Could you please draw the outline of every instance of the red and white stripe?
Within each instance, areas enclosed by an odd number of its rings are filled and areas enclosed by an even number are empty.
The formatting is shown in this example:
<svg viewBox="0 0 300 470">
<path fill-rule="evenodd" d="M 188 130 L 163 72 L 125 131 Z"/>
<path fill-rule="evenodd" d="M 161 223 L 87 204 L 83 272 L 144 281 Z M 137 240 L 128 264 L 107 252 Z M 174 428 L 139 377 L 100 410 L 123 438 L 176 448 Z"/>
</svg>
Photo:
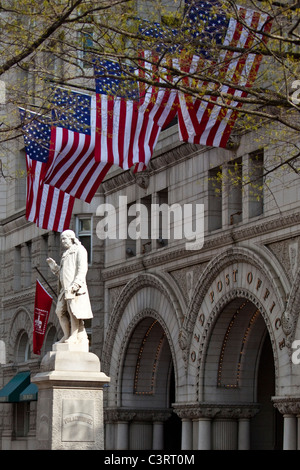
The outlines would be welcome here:
<svg viewBox="0 0 300 470">
<path fill-rule="evenodd" d="M 53 127 L 51 131 L 51 142 L 50 146 L 49 159 L 43 176 L 44 182 L 59 189 L 72 196 L 90 203 L 92 199 L 111 166 L 105 162 L 95 162 L 95 97 L 92 97 L 92 112 L 91 135 L 87 135 L 58 127 Z"/>
<path fill-rule="evenodd" d="M 74 199 L 73 197 L 54 187 L 43 183 L 42 175 L 43 171 L 43 165 L 46 164 L 30 159 L 26 154 L 27 174 L 27 189 L 26 212 L 26 219 L 35 223 L 38 227 L 59 232 L 69 228 L 74 204 Z"/>
<path fill-rule="evenodd" d="M 246 97 L 248 93 L 236 89 L 234 85 L 248 87 L 252 85 L 257 75 L 262 56 L 257 54 L 246 53 L 257 40 L 257 35 L 253 35 L 250 31 L 231 17 L 223 45 L 246 49 L 245 54 L 223 50 L 217 63 L 211 66 L 221 65 L 220 74 L 227 82 L 231 82 L 232 86 L 219 85 L 212 82 L 198 81 L 197 86 L 203 99 L 193 99 L 187 95 L 179 93 L 180 106 L 178 112 L 180 140 L 208 146 L 225 147 L 227 143 L 238 114 L 238 110 L 243 104 L 235 101 L 234 97 Z M 262 28 L 268 18 L 267 16 L 238 6 L 239 15 L 248 26 L 258 31 Z M 183 57 L 183 70 L 192 73 L 197 71 L 201 72 L 201 66 L 209 67 L 209 62 L 194 56 L 187 59 Z M 224 102 L 221 97 L 213 97 L 206 92 L 218 91 L 234 96 L 233 98 Z M 270 21 L 265 27 L 265 31 L 269 31 L 271 27 Z M 224 105 L 229 105 L 235 109 L 227 109 Z M 192 78 L 186 78 L 186 82 L 192 80 Z"/>
<path fill-rule="evenodd" d="M 141 83 L 141 99 L 136 101 L 113 96 L 100 94 L 97 95 L 96 136 L 96 142 L 95 157 L 97 162 L 106 162 L 117 165 L 123 169 L 128 169 L 135 165 L 138 171 L 146 167 L 152 155 L 162 128 L 170 122 L 177 112 L 176 104 L 177 100 L 177 93 L 173 90 L 155 87 L 144 87 Z M 138 74 L 153 74 L 151 67 L 143 55 L 140 59 L 143 63 L 143 72 L 140 68 Z"/>
</svg>

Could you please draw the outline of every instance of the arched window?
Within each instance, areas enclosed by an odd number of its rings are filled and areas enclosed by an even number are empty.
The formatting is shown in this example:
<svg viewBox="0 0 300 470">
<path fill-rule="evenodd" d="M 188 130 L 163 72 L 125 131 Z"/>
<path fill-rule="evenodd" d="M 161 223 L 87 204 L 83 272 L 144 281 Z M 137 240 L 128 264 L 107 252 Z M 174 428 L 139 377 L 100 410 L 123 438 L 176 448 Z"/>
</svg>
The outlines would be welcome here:
<svg viewBox="0 0 300 470">
<path fill-rule="evenodd" d="M 22 331 L 19 335 L 17 340 L 15 354 L 15 358 L 16 362 L 24 362 L 29 360 L 30 358 L 30 345 L 28 336 L 26 332 Z"/>
</svg>

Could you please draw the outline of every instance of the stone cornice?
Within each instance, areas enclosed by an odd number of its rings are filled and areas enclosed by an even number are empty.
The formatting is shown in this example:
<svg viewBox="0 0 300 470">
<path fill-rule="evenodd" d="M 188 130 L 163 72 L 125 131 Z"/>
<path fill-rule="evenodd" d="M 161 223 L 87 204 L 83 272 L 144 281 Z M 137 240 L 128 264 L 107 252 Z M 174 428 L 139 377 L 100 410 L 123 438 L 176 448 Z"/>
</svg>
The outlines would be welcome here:
<svg viewBox="0 0 300 470">
<path fill-rule="evenodd" d="M 292 212 L 281 216 L 276 215 L 271 217 L 246 224 L 240 227 L 226 229 L 221 232 L 206 237 L 203 248 L 199 251 L 193 250 L 186 250 L 184 240 L 180 246 L 175 248 L 164 248 L 153 252 L 149 254 L 140 256 L 112 267 L 105 268 L 103 271 L 103 277 L 104 281 L 125 275 L 142 271 L 177 260 L 191 258 L 196 254 L 201 252 L 201 255 L 215 248 L 221 248 L 256 237 L 265 235 L 276 231 L 278 236 L 278 230 L 288 228 L 292 226 L 298 226 L 300 222 L 300 212 Z"/>
<path fill-rule="evenodd" d="M 208 149 L 206 148 L 202 148 L 196 145 L 181 143 L 180 145 L 158 156 L 152 158 L 149 163 L 147 169 L 147 175 L 151 176 L 177 164 L 182 161 L 194 157 L 195 153 L 200 153 Z M 136 183 L 136 177 L 132 170 L 128 170 L 117 174 L 111 178 L 107 178 L 102 184 L 102 187 L 106 196 L 116 191 L 123 189 L 128 186 Z"/>
</svg>

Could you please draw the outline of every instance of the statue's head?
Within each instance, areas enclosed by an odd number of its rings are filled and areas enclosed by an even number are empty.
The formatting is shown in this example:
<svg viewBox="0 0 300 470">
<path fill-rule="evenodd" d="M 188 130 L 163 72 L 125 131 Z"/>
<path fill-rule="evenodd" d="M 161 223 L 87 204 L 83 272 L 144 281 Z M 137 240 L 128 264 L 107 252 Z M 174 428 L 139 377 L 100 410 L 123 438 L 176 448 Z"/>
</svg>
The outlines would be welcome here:
<svg viewBox="0 0 300 470">
<path fill-rule="evenodd" d="M 70 248 L 73 244 L 77 244 L 77 242 L 79 242 L 76 237 L 74 232 L 73 231 L 68 229 L 62 232 L 60 237 L 62 245 L 65 249 Z"/>
</svg>

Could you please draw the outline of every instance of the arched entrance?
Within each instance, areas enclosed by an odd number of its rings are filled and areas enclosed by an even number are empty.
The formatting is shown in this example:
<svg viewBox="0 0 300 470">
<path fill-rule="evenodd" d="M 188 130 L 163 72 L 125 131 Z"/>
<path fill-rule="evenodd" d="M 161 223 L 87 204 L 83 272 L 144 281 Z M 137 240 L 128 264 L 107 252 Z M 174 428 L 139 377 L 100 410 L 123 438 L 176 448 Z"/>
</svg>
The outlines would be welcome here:
<svg viewBox="0 0 300 470">
<path fill-rule="evenodd" d="M 121 410 L 130 410 L 132 415 L 129 425 L 129 449 L 176 449 L 181 438 L 180 419 L 173 413 L 172 405 L 175 395 L 175 385 L 174 370 L 171 351 L 166 334 L 158 320 L 154 318 L 148 317 L 141 320 L 132 333 L 126 352 L 122 369 L 121 390 Z"/>
<path fill-rule="evenodd" d="M 136 450 L 143 449 L 152 450 L 176 449 L 180 448 L 181 432 L 181 419 L 173 413 L 173 405 L 178 399 L 178 392 L 184 388 L 186 383 L 184 363 L 179 342 L 179 332 L 183 319 L 183 315 L 172 289 L 158 276 L 151 274 L 142 274 L 131 280 L 123 289 L 114 305 L 107 328 L 105 344 L 103 349 L 102 366 L 111 380 L 105 398 L 106 449 L 125 450 L 129 449 Z"/>
<path fill-rule="evenodd" d="M 255 450 L 270 450 L 282 448 L 282 417 L 273 405 L 272 398 L 275 394 L 275 372 L 272 346 L 265 322 L 258 307 L 248 299 L 241 297 L 237 297 L 225 306 L 216 320 L 211 334 L 205 360 L 203 391 L 204 401 L 213 404 L 211 415 L 211 448 L 218 450 L 236 450 L 240 448 Z"/>
<path fill-rule="evenodd" d="M 190 403 L 177 403 L 176 405 L 183 421 L 183 444 L 185 449 L 221 449 L 225 450 L 270 448 L 274 449 L 282 447 L 282 419 L 274 407 L 275 401 L 283 392 L 285 385 L 282 373 L 290 364 L 289 353 L 285 335 L 282 325 L 282 317 L 285 307 L 285 300 L 289 285 L 286 279 L 279 278 L 276 263 L 271 264 L 270 258 L 266 260 L 262 251 L 259 256 L 253 251 L 243 248 L 235 248 L 222 253 L 207 266 L 196 285 L 183 325 L 181 335 L 181 346 L 187 359 L 188 380 L 196 385 L 190 396 Z"/>
</svg>

